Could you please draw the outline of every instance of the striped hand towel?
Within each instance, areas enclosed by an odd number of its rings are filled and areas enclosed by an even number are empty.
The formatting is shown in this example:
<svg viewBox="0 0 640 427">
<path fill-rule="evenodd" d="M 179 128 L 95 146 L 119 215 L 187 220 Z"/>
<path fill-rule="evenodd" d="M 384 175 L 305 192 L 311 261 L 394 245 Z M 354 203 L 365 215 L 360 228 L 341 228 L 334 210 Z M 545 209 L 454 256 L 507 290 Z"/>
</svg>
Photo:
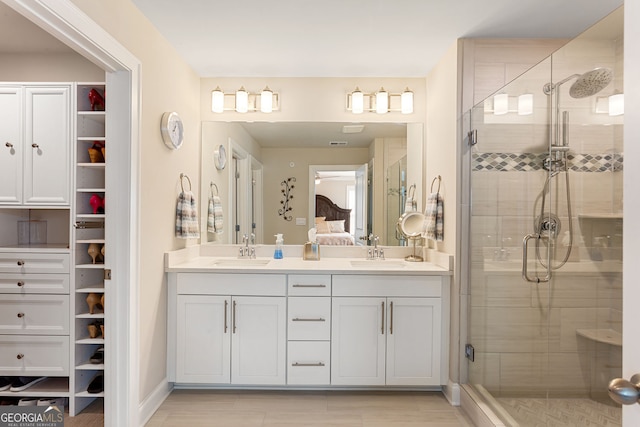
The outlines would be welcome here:
<svg viewBox="0 0 640 427">
<path fill-rule="evenodd" d="M 175 237 L 183 239 L 194 238 L 200 238 L 197 211 L 197 204 L 194 196 L 192 192 L 188 191 L 186 192 L 181 192 L 177 199 L 176 210 Z"/>
<path fill-rule="evenodd" d="M 425 238 L 436 241 L 443 241 L 444 220 L 443 213 L 443 200 L 439 193 L 432 193 L 428 196 L 425 214 Z"/>
<path fill-rule="evenodd" d="M 219 196 L 215 195 L 209 198 L 208 208 L 207 227 L 207 231 L 211 233 L 215 233 L 219 234 L 223 233 L 223 212 L 221 200 Z"/>
</svg>

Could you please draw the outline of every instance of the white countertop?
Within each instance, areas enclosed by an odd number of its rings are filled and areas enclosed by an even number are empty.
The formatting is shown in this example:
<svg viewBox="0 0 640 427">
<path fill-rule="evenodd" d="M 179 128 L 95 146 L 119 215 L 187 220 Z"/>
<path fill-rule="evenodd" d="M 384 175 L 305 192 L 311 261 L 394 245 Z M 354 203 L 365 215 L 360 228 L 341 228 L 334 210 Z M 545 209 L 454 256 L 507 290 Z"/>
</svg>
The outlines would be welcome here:
<svg viewBox="0 0 640 427">
<path fill-rule="evenodd" d="M 193 247 L 182 250 L 170 252 L 165 255 L 165 271 L 171 273 L 194 272 L 261 273 L 265 274 L 274 273 L 298 273 L 349 274 L 414 275 L 451 275 L 453 271 L 431 262 L 410 262 L 401 257 L 388 257 L 384 260 L 366 260 L 365 257 L 341 256 L 322 257 L 318 260 L 303 260 L 301 256 L 287 256 L 286 250 L 284 259 L 273 259 L 272 257 L 260 256 L 254 259 L 240 259 L 235 256 L 212 256 L 197 247 Z"/>
</svg>

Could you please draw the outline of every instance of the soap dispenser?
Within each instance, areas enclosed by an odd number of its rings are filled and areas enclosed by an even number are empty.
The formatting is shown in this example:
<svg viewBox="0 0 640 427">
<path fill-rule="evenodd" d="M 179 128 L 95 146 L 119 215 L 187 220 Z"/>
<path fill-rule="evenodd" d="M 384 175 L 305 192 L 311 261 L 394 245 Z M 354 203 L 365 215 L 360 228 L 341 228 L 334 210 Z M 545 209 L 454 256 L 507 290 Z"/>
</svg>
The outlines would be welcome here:
<svg viewBox="0 0 640 427">
<path fill-rule="evenodd" d="M 274 259 L 282 259 L 283 257 L 283 253 L 282 249 L 283 243 L 283 234 L 280 233 L 275 235 L 276 239 L 275 249 L 274 254 Z"/>
</svg>

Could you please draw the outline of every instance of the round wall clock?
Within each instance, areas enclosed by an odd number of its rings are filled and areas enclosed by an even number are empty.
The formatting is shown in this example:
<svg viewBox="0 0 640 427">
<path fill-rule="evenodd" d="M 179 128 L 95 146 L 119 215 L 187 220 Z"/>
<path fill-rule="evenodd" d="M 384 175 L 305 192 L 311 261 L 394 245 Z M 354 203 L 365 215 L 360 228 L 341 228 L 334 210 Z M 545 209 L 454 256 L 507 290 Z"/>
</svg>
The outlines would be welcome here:
<svg viewBox="0 0 640 427">
<path fill-rule="evenodd" d="M 226 150 L 224 146 L 225 145 L 220 144 L 214 152 L 214 161 L 215 165 L 218 170 L 222 170 L 225 168 L 227 160 Z"/>
<path fill-rule="evenodd" d="M 182 120 L 176 112 L 165 112 L 162 117 L 161 122 L 161 132 L 164 143 L 171 149 L 179 149 L 183 143 L 184 137 L 184 128 Z"/>
</svg>

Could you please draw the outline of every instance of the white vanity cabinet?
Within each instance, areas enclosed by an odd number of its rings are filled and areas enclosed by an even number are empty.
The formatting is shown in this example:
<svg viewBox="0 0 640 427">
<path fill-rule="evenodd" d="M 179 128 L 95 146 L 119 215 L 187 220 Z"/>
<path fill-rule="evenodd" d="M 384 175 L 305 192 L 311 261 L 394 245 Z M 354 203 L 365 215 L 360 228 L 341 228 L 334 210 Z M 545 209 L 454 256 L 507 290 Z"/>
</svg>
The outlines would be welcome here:
<svg viewBox="0 0 640 427">
<path fill-rule="evenodd" d="M 69 206 L 70 200 L 71 172 L 70 168 L 71 126 L 71 85 L 16 85 L 0 85 L 0 112 L 3 118 L 0 129 L 0 204 L 11 205 L 56 205 Z"/>
<path fill-rule="evenodd" d="M 441 384 L 448 372 L 442 372 L 441 360 L 442 342 L 442 317 L 441 313 L 442 279 L 436 276 L 407 276 L 333 275 L 331 384 L 372 386 L 395 385 L 433 386 Z"/>
<path fill-rule="evenodd" d="M 175 351 L 175 370 L 169 365 L 170 377 L 173 382 L 188 384 L 278 385 L 285 385 L 286 347 L 286 275 L 180 273 L 171 276 L 170 285 L 176 293 L 170 292 L 170 299 L 175 295 L 175 331 L 170 334 L 170 341 L 174 339 L 175 347 L 170 343 L 170 352 Z"/>
</svg>

